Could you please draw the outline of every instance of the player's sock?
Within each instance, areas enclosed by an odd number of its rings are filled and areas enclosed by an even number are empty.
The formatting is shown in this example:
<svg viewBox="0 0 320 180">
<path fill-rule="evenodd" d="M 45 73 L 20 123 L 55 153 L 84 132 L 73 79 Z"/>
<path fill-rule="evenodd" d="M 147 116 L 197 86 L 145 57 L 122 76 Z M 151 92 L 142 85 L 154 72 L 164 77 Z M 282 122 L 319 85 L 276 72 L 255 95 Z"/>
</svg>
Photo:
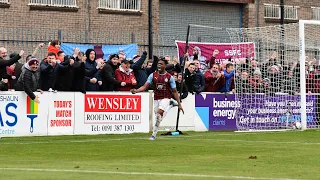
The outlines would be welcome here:
<svg viewBox="0 0 320 180">
<path fill-rule="evenodd" d="M 153 131 L 152 136 L 156 137 L 160 123 L 162 120 L 162 116 L 159 114 L 157 114 L 156 117 L 156 122 L 154 128 L 153 126 Z"/>
</svg>

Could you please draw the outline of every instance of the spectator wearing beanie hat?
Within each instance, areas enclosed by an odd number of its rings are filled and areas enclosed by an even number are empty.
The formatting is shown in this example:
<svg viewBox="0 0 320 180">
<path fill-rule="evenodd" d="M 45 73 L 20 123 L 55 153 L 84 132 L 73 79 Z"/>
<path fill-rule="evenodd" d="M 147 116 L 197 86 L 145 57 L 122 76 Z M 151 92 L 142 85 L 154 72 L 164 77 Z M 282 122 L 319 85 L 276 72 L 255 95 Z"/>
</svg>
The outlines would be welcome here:
<svg viewBox="0 0 320 180">
<path fill-rule="evenodd" d="M 38 79 L 36 74 L 39 67 L 39 61 L 34 57 L 32 57 L 25 66 L 25 70 L 24 72 L 17 82 L 15 90 L 20 91 L 25 91 L 28 96 L 37 103 L 40 103 L 39 99 L 37 98 L 33 92 L 37 91 L 39 86 L 39 79 Z M 38 91 L 42 92 L 41 90 Z"/>
<path fill-rule="evenodd" d="M 253 74 L 253 76 L 249 78 L 249 80 L 250 84 L 254 90 L 254 93 L 263 93 L 263 86 L 262 81 L 261 74 L 260 70 L 258 70 L 256 69 Z"/>
</svg>

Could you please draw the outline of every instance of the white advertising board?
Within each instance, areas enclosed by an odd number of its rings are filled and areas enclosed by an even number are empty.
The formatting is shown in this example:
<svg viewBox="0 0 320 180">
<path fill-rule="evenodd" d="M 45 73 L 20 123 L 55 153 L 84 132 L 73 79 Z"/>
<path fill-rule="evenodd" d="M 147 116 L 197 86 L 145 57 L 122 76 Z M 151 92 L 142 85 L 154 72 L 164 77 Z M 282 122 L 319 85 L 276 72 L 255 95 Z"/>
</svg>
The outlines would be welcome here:
<svg viewBox="0 0 320 180">
<path fill-rule="evenodd" d="M 182 106 L 184 110 L 184 115 L 180 110 L 179 120 L 179 124 L 178 129 L 182 131 L 207 131 L 206 127 L 202 121 L 197 115 L 197 113 L 195 109 L 195 96 L 191 94 L 189 94 L 186 98 L 182 100 Z M 175 131 L 176 129 L 177 115 L 178 111 L 178 107 L 176 106 L 170 109 L 167 114 L 160 124 L 159 131 Z M 153 126 L 155 123 L 155 118 L 153 118 Z"/>
<path fill-rule="evenodd" d="M 75 107 L 74 96 L 75 93 L 71 92 L 64 92 L 62 93 L 53 93 L 49 94 L 49 102 L 48 100 L 49 107 L 48 112 L 49 110 L 48 121 L 48 135 L 72 135 L 74 130 L 74 119 L 75 115 L 74 111 Z"/>
<path fill-rule="evenodd" d="M 24 92 L 0 92 L 0 137 L 21 136 L 43 136 L 47 135 L 47 126 L 48 104 L 48 93 L 41 94 L 39 93 L 35 93 L 39 98 L 41 104 L 37 104 L 29 98 L 28 98 Z"/>
<path fill-rule="evenodd" d="M 139 132 L 141 133 L 145 133 L 149 132 L 149 93 L 142 93 L 133 95 L 130 93 L 102 93 L 96 92 L 94 93 L 89 93 L 85 94 L 79 93 L 75 93 L 75 104 L 76 102 L 75 111 L 75 127 L 74 134 L 120 134 L 135 133 Z"/>
</svg>

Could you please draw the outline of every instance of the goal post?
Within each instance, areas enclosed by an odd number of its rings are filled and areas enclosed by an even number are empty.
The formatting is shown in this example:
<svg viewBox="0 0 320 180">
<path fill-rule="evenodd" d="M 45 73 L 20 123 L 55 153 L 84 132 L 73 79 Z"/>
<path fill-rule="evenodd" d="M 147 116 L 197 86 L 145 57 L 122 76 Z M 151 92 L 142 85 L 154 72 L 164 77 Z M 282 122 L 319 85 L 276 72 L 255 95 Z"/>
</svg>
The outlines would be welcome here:
<svg viewBox="0 0 320 180">
<path fill-rule="evenodd" d="M 189 61 L 196 57 L 200 61 L 200 65 L 207 59 L 213 57 L 213 55 L 218 49 L 215 59 L 215 63 L 220 63 L 220 67 L 225 69 L 228 62 L 233 63 L 236 71 L 233 81 L 234 87 L 234 117 L 238 132 L 251 131 L 275 131 L 292 130 L 297 122 L 301 122 L 301 130 L 316 128 L 320 128 L 320 32 L 320 21 L 310 20 L 301 20 L 296 23 L 250 28 L 225 28 L 191 24 L 188 27 L 189 30 L 187 34 L 189 44 L 181 41 L 176 41 L 179 58 L 184 56 L 187 49 L 189 54 Z M 209 66 L 208 63 L 202 72 L 206 72 Z M 200 53 L 195 56 L 193 51 Z M 230 94 L 226 93 L 226 99 Z"/>
<path fill-rule="evenodd" d="M 306 94 L 307 96 L 306 87 L 304 86 L 302 86 L 307 84 L 306 79 L 307 79 L 306 74 L 306 70 L 305 66 L 300 66 L 300 81 L 301 87 L 300 85 L 301 99 L 301 120 L 302 130 L 306 130 L 307 128 L 307 108 L 306 110 L 307 105 Z M 305 27 L 308 25 L 318 25 L 318 28 L 316 29 L 320 30 L 320 21 L 314 20 L 300 20 L 299 23 L 299 35 L 300 55 L 300 64 L 305 64 L 306 54 L 306 42 L 305 38 L 306 36 L 305 31 Z M 318 48 L 320 49 L 320 45 Z M 316 113 L 320 113 L 320 112 L 316 112 Z M 320 100 L 318 99 L 317 99 L 318 101 Z M 316 33 L 318 32 L 313 32 Z"/>
<path fill-rule="evenodd" d="M 320 122 L 320 62 L 319 58 L 320 50 L 320 21 L 312 20 L 301 20 L 297 23 L 251 28 L 228 28 L 227 30 L 235 51 L 241 48 L 236 44 L 250 42 L 255 44 L 254 53 L 255 57 L 247 57 L 244 63 L 236 64 L 235 87 L 235 100 L 242 106 L 236 107 L 236 120 L 238 131 L 274 131 L 291 130 L 296 127 L 296 122 L 301 122 L 301 130 L 305 130 L 311 128 L 319 128 Z"/>
<path fill-rule="evenodd" d="M 308 21 L 300 20 L 299 23 L 299 44 L 300 50 L 299 48 L 300 54 L 299 60 L 301 65 L 300 68 L 300 88 L 301 106 L 300 112 L 301 114 L 301 120 L 302 130 L 306 130 L 307 128 L 307 123 L 306 104 L 306 86 L 302 86 L 305 85 L 306 85 L 306 70 L 305 66 L 302 65 L 305 64 L 305 59 L 306 55 L 305 48 L 305 31 L 304 33 L 305 27 L 305 23 Z"/>
</svg>

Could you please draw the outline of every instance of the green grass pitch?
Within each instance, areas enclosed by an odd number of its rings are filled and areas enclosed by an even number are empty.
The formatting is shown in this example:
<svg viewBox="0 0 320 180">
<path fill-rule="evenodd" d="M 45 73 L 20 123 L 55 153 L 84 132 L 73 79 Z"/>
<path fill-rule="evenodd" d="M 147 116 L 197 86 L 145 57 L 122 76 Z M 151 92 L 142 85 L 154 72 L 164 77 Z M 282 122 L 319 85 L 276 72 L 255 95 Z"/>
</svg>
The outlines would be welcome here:
<svg viewBox="0 0 320 180">
<path fill-rule="evenodd" d="M 247 133 L 223 132 L 187 132 L 187 135 L 173 136 L 158 136 L 156 141 L 148 141 L 149 134 L 110 135 L 67 136 L 41 137 L 3 138 L 0 141 L 0 159 L 0 180 L 97 180 L 148 179 L 165 180 L 172 179 L 176 180 L 187 179 L 250 179 L 265 180 L 320 179 L 320 131 L 293 131 L 289 132 Z"/>
</svg>

